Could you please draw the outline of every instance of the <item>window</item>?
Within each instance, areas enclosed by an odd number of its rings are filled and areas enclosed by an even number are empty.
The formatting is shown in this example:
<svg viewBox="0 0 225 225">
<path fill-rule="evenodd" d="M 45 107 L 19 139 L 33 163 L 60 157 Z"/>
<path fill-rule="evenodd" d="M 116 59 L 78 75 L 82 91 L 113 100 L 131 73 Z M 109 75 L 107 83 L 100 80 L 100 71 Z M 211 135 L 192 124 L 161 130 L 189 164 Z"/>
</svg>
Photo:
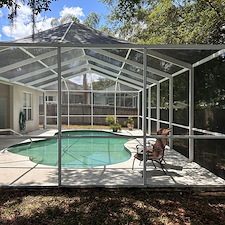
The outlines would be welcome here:
<svg viewBox="0 0 225 225">
<path fill-rule="evenodd" d="M 57 101 L 57 97 L 55 96 L 46 96 L 46 101 Z"/>
<path fill-rule="evenodd" d="M 32 116 L 32 95 L 29 93 L 23 93 L 23 102 L 24 100 L 23 107 L 23 111 L 25 115 L 25 119 L 27 120 L 31 120 L 33 119 Z"/>
<path fill-rule="evenodd" d="M 70 95 L 70 99 L 69 100 L 70 104 L 74 104 L 72 103 L 79 104 L 84 104 L 84 96 L 82 95 L 77 95 L 79 94 L 75 95 L 77 94 L 73 95 L 74 94 Z"/>
</svg>

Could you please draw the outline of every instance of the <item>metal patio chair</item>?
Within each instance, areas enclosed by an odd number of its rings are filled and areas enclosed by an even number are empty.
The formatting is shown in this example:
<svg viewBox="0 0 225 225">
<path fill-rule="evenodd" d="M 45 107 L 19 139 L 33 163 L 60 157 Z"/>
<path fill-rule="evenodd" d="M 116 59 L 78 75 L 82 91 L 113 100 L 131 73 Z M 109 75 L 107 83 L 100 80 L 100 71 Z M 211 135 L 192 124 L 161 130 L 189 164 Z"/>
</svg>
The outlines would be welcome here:
<svg viewBox="0 0 225 225">
<path fill-rule="evenodd" d="M 171 132 L 171 128 L 163 129 L 162 128 L 157 131 L 157 135 L 164 136 L 166 137 L 164 138 L 165 137 L 157 138 L 156 137 L 156 142 L 152 146 L 150 142 L 146 144 L 146 161 L 151 160 L 156 170 L 156 166 L 154 162 L 157 162 L 161 167 L 161 168 L 166 175 L 164 164 L 163 166 L 163 162 L 166 163 L 164 159 L 164 155 L 165 149 L 167 142 L 167 138 L 166 136 Z M 143 145 L 139 144 L 136 146 L 137 152 L 134 156 L 133 165 L 132 164 L 132 169 L 133 171 L 135 159 L 139 160 L 140 162 L 143 161 Z"/>
<path fill-rule="evenodd" d="M 155 168 L 156 170 L 157 168 L 155 162 L 159 164 L 163 172 L 166 174 L 165 170 L 164 163 L 166 163 L 164 159 L 164 156 L 165 148 L 160 149 L 154 148 L 154 144 L 153 146 L 148 146 L 147 144 L 146 149 L 147 147 L 146 157 L 146 161 L 151 161 Z M 144 157 L 143 152 L 143 145 L 137 145 L 136 147 L 137 151 L 135 155 L 134 156 L 132 167 L 132 171 L 134 167 L 134 163 L 136 159 L 142 162 Z"/>
</svg>

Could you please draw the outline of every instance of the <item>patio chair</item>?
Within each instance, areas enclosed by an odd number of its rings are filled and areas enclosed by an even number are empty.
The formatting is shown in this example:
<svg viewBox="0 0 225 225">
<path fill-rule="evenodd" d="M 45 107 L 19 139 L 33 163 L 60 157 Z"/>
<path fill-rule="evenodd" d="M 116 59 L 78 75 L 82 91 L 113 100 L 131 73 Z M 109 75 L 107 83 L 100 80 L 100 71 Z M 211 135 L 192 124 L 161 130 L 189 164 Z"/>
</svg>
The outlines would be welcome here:
<svg viewBox="0 0 225 225">
<path fill-rule="evenodd" d="M 146 146 L 146 151 L 147 149 L 146 156 L 146 161 L 151 161 L 155 168 L 156 170 L 157 168 L 155 162 L 159 164 L 163 172 L 166 174 L 165 169 L 163 163 L 163 162 L 166 163 L 164 159 L 164 156 L 165 148 L 158 149 L 151 146 Z M 134 163 L 136 159 L 140 161 L 140 162 L 143 161 L 144 156 L 143 153 L 143 147 L 142 145 L 138 145 L 136 146 L 137 152 L 134 156 L 132 168 L 132 171 L 134 167 Z"/>
<path fill-rule="evenodd" d="M 160 163 L 161 168 L 165 174 L 166 174 L 163 162 L 166 163 L 164 159 L 164 154 L 167 141 L 167 139 L 165 138 L 157 138 L 155 144 L 153 145 L 147 144 L 146 149 L 146 161 L 151 160 L 156 170 L 156 166 L 154 162 L 157 162 L 159 165 Z M 134 157 L 132 168 L 133 171 L 134 165 L 135 159 L 139 160 L 140 162 L 143 161 L 144 156 L 143 155 L 143 145 L 140 145 L 140 144 L 136 146 L 137 152 L 134 156 Z M 167 136 L 171 130 L 170 128 L 166 129 L 159 129 L 161 130 L 157 131 L 157 135 L 160 135 Z"/>
</svg>

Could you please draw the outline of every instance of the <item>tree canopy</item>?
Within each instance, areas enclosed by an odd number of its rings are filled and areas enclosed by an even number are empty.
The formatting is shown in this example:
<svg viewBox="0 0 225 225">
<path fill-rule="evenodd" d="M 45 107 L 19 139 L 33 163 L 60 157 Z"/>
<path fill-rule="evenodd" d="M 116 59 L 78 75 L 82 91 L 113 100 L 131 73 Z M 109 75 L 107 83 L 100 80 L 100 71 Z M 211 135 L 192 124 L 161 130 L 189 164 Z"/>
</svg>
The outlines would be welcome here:
<svg viewBox="0 0 225 225">
<path fill-rule="evenodd" d="M 3 0 L 1 1 L 0 2 L 0 8 L 6 7 L 6 8 L 10 9 L 10 11 L 8 15 L 8 18 L 11 20 L 13 20 L 17 14 L 17 9 L 21 7 L 21 4 L 25 4 L 29 6 L 32 10 L 33 15 L 37 15 L 43 11 L 46 11 L 51 10 L 50 7 L 51 2 L 56 1 L 58 0 L 20 0 L 22 1 L 14 0 Z"/>
<path fill-rule="evenodd" d="M 115 84 L 115 82 L 109 79 L 105 78 L 100 78 L 97 80 L 92 82 L 92 86 L 94 90 L 102 90 L 111 86 L 114 84 Z"/>
<path fill-rule="evenodd" d="M 119 0 L 100 0 L 103 2 L 111 6 L 112 9 L 108 19 L 113 23 L 115 28 L 120 36 L 129 40 L 140 43 L 159 44 L 208 44 L 220 44 L 225 42 L 225 12 L 224 10 L 225 4 L 224 0 L 133 0 L 129 1 Z"/>
<path fill-rule="evenodd" d="M 100 19 L 100 15 L 94 12 L 90 12 L 87 17 L 83 22 L 87 27 L 94 28 L 96 29 L 99 25 Z M 66 14 L 66 15 L 61 18 L 62 19 L 58 19 L 56 18 L 52 19 L 51 23 L 52 27 L 58 26 L 62 24 L 67 23 L 74 21 L 75 22 L 80 23 L 80 21 L 75 15 L 71 14 Z"/>
<path fill-rule="evenodd" d="M 225 44 L 225 0 L 133 0 L 129 1 L 123 0 L 100 0 L 111 7 L 111 12 L 109 16 L 109 20 L 113 25 L 115 31 L 120 37 L 136 43 L 155 44 Z M 225 90 L 224 85 L 225 81 L 224 70 L 224 54 L 214 60 L 196 68 L 195 73 L 195 83 L 196 87 L 195 98 L 195 102 L 196 106 L 209 106 L 224 107 Z M 187 75 L 174 78 L 174 85 L 176 90 L 174 93 L 174 99 L 188 103 L 187 94 L 187 84 L 188 86 Z M 161 100 L 165 102 L 168 91 L 164 91 L 161 96 Z M 168 83 L 162 83 L 164 90 L 168 90 Z M 154 97 L 154 92 L 152 96 Z"/>
</svg>

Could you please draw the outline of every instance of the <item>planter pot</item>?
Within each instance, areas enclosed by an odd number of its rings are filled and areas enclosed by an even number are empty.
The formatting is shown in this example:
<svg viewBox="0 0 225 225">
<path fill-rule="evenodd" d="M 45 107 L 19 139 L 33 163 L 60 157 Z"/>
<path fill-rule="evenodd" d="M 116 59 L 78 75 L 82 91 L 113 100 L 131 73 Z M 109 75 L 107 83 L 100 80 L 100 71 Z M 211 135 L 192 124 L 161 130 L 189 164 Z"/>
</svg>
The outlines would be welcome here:
<svg viewBox="0 0 225 225">
<path fill-rule="evenodd" d="M 134 126 L 133 124 L 127 124 L 127 126 L 129 130 L 133 130 Z"/>
</svg>

